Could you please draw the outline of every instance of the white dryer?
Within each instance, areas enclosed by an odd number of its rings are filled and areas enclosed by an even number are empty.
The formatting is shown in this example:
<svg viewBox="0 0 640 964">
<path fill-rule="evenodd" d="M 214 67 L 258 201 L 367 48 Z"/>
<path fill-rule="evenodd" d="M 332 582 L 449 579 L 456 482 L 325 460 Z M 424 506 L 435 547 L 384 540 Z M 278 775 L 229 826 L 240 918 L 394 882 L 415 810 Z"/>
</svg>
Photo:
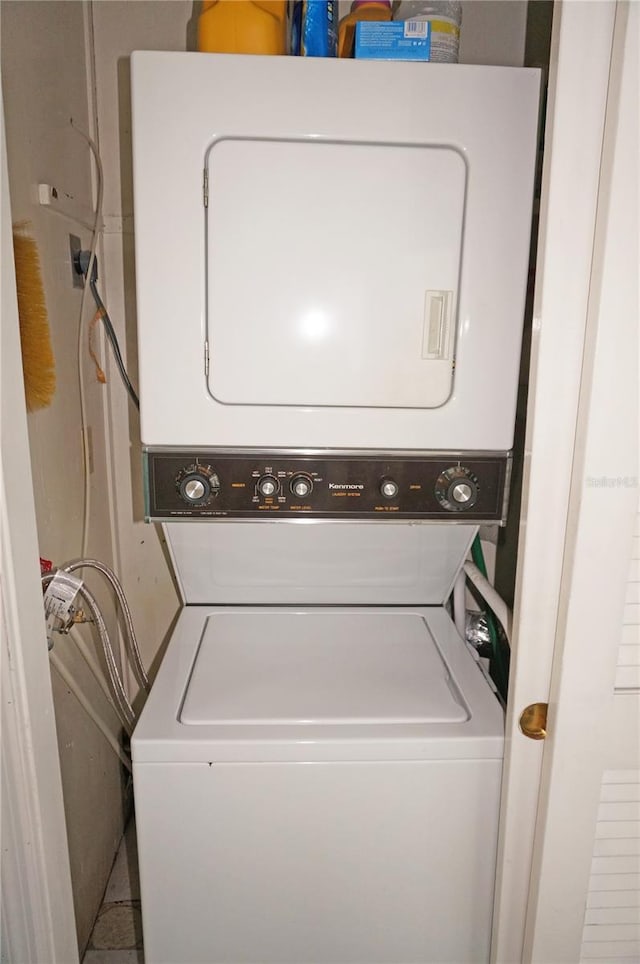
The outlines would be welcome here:
<svg viewBox="0 0 640 964">
<path fill-rule="evenodd" d="M 458 964 L 489 959 L 503 736 L 502 708 L 472 654 L 457 634 L 444 606 L 479 523 L 500 523 L 505 518 L 528 258 L 539 77 L 531 70 L 215 55 L 136 53 L 132 60 L 134 171 L 141 411 L 148 519 L 162 522 L 185 603 L 132 742 L 146 964 Z"/>
<path fill-rule="evenodd" d="M 142 439 L 146 446 L 508 452 L 512 444 L 528 258 L 537 138 L 539 70 L 439 64 L 390 63 L 308 58 L 139 52 L 132 54 L 134 200 Z"/>
</svg>

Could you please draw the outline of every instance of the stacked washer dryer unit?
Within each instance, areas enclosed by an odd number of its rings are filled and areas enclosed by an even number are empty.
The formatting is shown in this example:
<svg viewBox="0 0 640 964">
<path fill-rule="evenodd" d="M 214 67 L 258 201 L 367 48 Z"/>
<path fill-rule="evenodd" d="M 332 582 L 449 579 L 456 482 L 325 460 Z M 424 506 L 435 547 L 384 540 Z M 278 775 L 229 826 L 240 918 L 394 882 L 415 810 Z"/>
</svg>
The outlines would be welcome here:
<svg viewBox="0 0 640 964">
<path fill-rule="evenodd" d="M 134 170 L 141 410 L 149 519 L 163 522 L 184 605 L 132 743 L 146 964 L 453 962 L 488 961 L 503 743 L 502 709 L 443 606 L 480 522 L 498 524 L 505 515 L 527 271 L 539 80 L 532 70 L 137 52 L 132 58 Z"/>
</svg>

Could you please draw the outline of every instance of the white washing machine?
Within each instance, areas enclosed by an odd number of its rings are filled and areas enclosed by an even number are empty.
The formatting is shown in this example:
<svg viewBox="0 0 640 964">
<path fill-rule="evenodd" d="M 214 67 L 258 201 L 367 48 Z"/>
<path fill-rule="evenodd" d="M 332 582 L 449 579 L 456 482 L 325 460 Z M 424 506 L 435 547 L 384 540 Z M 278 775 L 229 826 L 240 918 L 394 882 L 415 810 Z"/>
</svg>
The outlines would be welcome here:
<svg viewBox="0 0 640 964">
<path fill-rule="evenodd" d="M 148 519 L 163 522 L 184 605 L 132 742 L 146 964 L 427 964 L 489 961 L 503 739 L 502 709 L 473 656 L 456 632 L 444 605 L 480 522 L 499 523 L 505 517 L 528 255 L 539 77 L 528 70 L 139 52 L 132 61 L 134 168 L 141 404 Z"/>
<path fill-rule="evenodd" d="M 234 542 L 236 529 L 253 561 L 246 565 L 213 542 L 204 565 L 181 582 L 186 601 L 132 742 L 146 961 L 156 964 L 251 964 L 462 962 L 488 960 L 503 748 L 503 720 L 500 705 L 441 604 L 476 529 L 464 526 L 273 525 L 221 527 L 224 542 Z M 212 595 L 243 597 L 243 605 L 203 605 L 199 599 L 210 574 Z M 168 526 L 179 574 L 181 525 Z M 313 555 L 316 561 L 292 576 L 290 561 Z M 434 564 L 434 541 L 438 541 L 438 580 L 420 579 Z M 325 600 L 342 596 L 349 585 L 350 606 L 329 604 Z M 267 594 L 290 604 L 254 604 Z"/>
</svg>

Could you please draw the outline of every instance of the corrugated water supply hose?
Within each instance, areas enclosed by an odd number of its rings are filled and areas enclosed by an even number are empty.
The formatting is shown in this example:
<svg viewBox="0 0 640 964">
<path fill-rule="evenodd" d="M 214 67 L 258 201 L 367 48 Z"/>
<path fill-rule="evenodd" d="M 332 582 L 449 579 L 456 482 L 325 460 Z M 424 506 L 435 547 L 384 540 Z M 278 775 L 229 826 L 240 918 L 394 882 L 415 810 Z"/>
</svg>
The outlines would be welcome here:
<svg viewBox="0 0 640 964">
<path fill-rule="evenodd" d="M 496 618 L 493 611 L 487 602 L 487 625 L 491 644 L 494 681 L 502 697 L 506 701 L 508 690 L 508 681 L 509 673 L 502 642 L 497 625 Z M 486 581 L 487 571 L 480 538 L 478 533 L 472 542 L 471 553 L 473 562 Z M 505 630 L 509 632 L 509 627 L 505 625 Z"/>
</svg>

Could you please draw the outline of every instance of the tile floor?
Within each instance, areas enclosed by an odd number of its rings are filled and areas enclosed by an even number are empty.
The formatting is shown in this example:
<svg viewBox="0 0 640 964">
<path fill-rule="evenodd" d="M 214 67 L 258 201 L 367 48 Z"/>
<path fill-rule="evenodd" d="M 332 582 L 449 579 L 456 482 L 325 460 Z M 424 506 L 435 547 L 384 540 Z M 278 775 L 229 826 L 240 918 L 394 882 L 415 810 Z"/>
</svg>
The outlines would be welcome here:
<svg viewBox="0 0 640 964">
<path fill-rule="evenodd" d="M 100 910 L 82 964 L 144 964 L 140 904 L 140 896 L 135 829 L 135 822 L 131 819 L 118 851 Z"/>
</svg>

